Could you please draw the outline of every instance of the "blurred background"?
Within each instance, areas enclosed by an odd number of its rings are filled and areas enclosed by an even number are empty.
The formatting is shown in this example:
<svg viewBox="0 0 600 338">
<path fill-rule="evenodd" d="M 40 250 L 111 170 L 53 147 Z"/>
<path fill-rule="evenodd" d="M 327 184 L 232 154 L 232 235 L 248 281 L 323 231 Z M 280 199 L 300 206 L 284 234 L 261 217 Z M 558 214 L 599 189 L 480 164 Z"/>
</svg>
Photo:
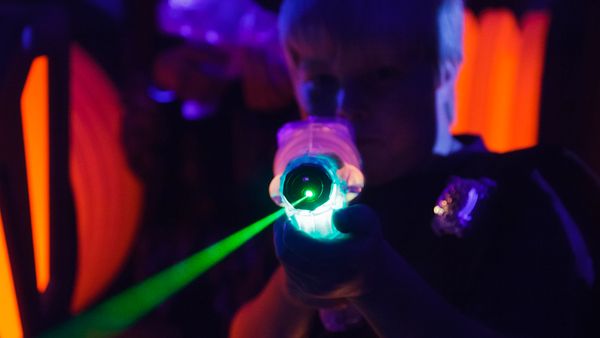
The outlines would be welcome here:
<svg viewBox="0 0 600 338">
<path fill-rule="evenodd" d="M 3 1 L 0 5 L 0 338 L 36 336 L 98 304 L 276 209 L 267 194 L 277 129 L 287 121 L 300 118 L 277 39 L 276 14 L 248 0 L 102 0 L 56 1 Z M 490 150 L 503 152 L 545 143 L 568 146 L 598 172 L 600 168 L 600 25 L 600 4 L 594 0 L 468 0 L 465 27 L 465 62 L 458 81 L 458 114 L 452 132 L 481 134 Z M 270 235 L 267 230 L 120 335 L 126 337 L 226 337 L 229 321 L 237 309 L 259 291 L 276 265 Z M 267 7 L 276 8 L 277 1 L 262 1 Z"/>
</svg>

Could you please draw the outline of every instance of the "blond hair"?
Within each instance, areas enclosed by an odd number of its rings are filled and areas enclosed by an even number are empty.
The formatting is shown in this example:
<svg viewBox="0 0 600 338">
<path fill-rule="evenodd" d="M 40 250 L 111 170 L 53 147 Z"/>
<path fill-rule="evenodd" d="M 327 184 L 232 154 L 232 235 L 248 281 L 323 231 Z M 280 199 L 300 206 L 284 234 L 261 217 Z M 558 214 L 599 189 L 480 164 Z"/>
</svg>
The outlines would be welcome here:
<svg viewBox="0 0 600 338">
<path fill-rule="evenodd" d="M 404 52 L 420 61 L 436 65 L 445 60 L 459 63 L 462 59 L 462 39 L 463 21 L 462 0 L 292 0 L 285 0 L 282 5 L 279 20 L 279 25 L 283 47 L 293 61 L 295 51 L 301 50 L 306 47 L 335 49 L 338 54 L 350 48 L 355 48 L 363 43 L 374 42 L 388 44 L 396 44 L 405 48 Z"/>
</svg>

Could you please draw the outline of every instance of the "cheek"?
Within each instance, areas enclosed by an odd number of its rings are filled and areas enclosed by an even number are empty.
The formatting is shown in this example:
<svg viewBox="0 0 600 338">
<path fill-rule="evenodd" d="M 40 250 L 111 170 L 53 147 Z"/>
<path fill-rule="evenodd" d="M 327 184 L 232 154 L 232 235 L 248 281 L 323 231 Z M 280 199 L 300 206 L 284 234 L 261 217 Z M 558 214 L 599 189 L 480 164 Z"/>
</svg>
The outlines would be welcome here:
<svg viewBox="0 0 600 338">
<path fill-rule="evenodd" d="M 370 102 L 369 109 L 372 115 L 365 121 L 368 126 L 361 128 L 366 135 L 377 135 L 376 142 L 368 142 L 358 145 L 363 158 L 366 176 L 371 183 L 382 183 L 415 170 L 428 161 L 432 154 L 436 133 L 436 123 L 434 90 L 417 90 L 411 89 L 402 90 L 395 95 L 386 95 Z"/>
<path fill-rule="evenodd" d="M 390 137 L 398 143 L 403 144 L 408 147 L 417 147 L 421 148 L 431 146 L 428 150 L 429 152 L 433 146 L 436 134 L 436 126 L 435 99 L 433 91 L 426 92 L 422 91 L 407 91 L 403 93 L 393 96 L 390 100 L 382 101 L 377 110 L 383 116 L 378 120 L 382 121 L 381 126 L 386 136 Z"/>
<path fill-rule="evenodd" d="M 379 150 L 380 160 L 389 162 L 403 172 L 411 171 L 427 160 L 431 156 L 436 136 L 436 126 L 435 105 L 433 99 L 433 95 L 429 96 L 421 93 L 421 96 L 405 97 L 395 100 L 391 100 L 379 105 L 378 111 L 381 115 L 379 129 L 385 145 Z"/>
</svg>

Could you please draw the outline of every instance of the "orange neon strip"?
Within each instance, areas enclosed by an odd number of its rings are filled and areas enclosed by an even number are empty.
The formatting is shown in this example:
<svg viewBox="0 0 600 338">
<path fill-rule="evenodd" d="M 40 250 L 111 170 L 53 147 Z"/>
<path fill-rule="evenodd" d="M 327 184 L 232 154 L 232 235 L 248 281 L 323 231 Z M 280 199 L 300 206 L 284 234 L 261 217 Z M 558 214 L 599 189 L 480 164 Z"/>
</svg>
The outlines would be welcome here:
<svg viewBox="0 0 600 338">
<path fill-rule="evenodd" d="M 137 232 L 139 215 L 142 201 L 142 187 L 128 167 L 124 151 L 120 141 L 122 117 L 124 111 L 117 90 L 106 74 L 86 51 L 76 45 L 71 48 L 71 122 L 70 173 L 76 210 L 78 241 L 78 260 L 76 280 L 70 310 L 75 314 L 80 312 L 95 302 L 120 270 L 127 258 Z"/>
<path fill-rule="evenodd" d="M 457 80 L 456 104 L 457 110 L 456 118 L 452 127 L 452 133 L 457 134 L 472 133 L 476 133 L 476 121 L 474 121 L 475 114 L 471 114 L 472 110 L 471 93 L 475 76 L 475 62 L 477 55 L 477 47 L 479 35 L 479 27 L 476 16 L 470 10 L 466 10 L 465 15 L 463 45 L 463 62 Z"/>
<path fill-rule="evenodd" d="M 19 312 L 13 280 L 11 267 L 5 238 L 2 216 L 0 210 L 0 337 L 5 338 L 19 338 L 23 337 L 22 325 Z"/>
<path fill-rule="evenodd" d="M 513 13 L 505 9 L 496 9 L 483 12 L 478 19 L 468 10 L 465 16 L 464 63 L 457 81 L 457 116 L 451 131 L 456 134 L 469 133 L 481 135 L 490 150 L 501 152 L 533 146 L 537 143 L 541 87 L 546 42 L 550 19 L 548 11 L 536 11 L 526 14 L 519 25 Z"/>
<path fill-rule="evenodd" d="M 48 88 L 48 56 L 38 56 L 32 63 L 21 98 L 22 120 L 30 204 L 37 288 L 40 293 L 44 292 L 48 285 L 50 277 L 49 240 L 49 155 L 49 111 Z"/>
<path fill-rule="evenodd" d="M 537 11 L 526 14 L 522 20 L 522 43 L 519 70 L 517 79 L 514 105 L 512 110 L 514 114 L 513 120 L 514 140 L 514 145 L 519 148 L 531 147 L 537 143 L 539 128 L 539 115 L 541 95 L 541 87 L 543 75 L 544 61 L 547 37 L 550 21 L 550 17 L 545 11 Z"/>
<path fill-rule="evenodd" d="M 484 14 L 481 21 L 481 38 L 480 51 L 489 59 L 491 70 L 488 81 L 486 99 L 483 106 L 489 117 L 484 126 L 484 139 L 491 150 L 503 152 L 510 150 L 512 145 L 511 130 L 511 111 L 515 94 L 516 76 L 520 53 L 520 31 L 515 17 L 510 10 L 496 10 Z"/>
</svg>

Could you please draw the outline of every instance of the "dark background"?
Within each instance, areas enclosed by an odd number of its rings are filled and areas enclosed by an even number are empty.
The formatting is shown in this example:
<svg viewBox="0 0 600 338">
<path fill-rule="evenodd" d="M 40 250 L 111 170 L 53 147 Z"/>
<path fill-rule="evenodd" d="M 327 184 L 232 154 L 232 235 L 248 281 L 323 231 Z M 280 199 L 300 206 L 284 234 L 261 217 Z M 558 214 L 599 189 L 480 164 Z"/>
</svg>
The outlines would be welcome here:
<svg viewBox="0 0 600 338">
<path fill-rule="evenodd" d="M 139 236 L 133 245 L 132 254 L 123 271 L 106 293 L 106 298 L 176 262 L 274 208 L 266 193 L 260 195 L 255 192 L 265 190 L 271 177 L 271 163 L 275 149 L 275 133 L 280 124 L 299 116 L 293 103 L 269 112 L 255 111 L 244 106 L 240 83 L 233 82 L 227 89 L 223 105 L 215 118 L 199 121 L 187 121 L 180 116 L 177 104 L 158 106 L 143 95 L 152 81 L 153 66 L 158 55 L 167 48 L 182 44 L 181 40 L 164 36 L 157 31 L 155 21 L 155 1 L 141 0 L 117 0 L 57 1 L 26 1 L 12 2 L 20 6 L 45 4 L 63 8 L 67 14 L 69 40 L 79 43 L 94 56 L 116 84 L 126 108 L 123 141 L 131 167 L 146 187 L 145 204 Z M 548 40 L 541 101 L 540 143 L 565 145 L 579 154 L 596 172 L 600 172 L 600 31 L 600 2 L 596 0 L 470 0 L 466 4 L 476 13 L 495 7 L 509 8 L 518 15 L 533 9 L 550 9 L 552 18 Z M 239 305 L 251 298 L 263 285 L 276 263 L 271 250 L 271 234 L 266 232 L 154 312 L 124 336 L 198 336 L 199 331 L 208 337 L 225 335 L 229 320 Z M 263 0 L 274 8 L 276 1 Z M 33 300 L 28 303 L 31 308 L 39 305 Z M 198 223 L 219 225 L 199 227 Z M 253 168 L 240 173 L 239 168 Z M 51 319 L 43 326 L 52 326 Z"/>
</svg>

